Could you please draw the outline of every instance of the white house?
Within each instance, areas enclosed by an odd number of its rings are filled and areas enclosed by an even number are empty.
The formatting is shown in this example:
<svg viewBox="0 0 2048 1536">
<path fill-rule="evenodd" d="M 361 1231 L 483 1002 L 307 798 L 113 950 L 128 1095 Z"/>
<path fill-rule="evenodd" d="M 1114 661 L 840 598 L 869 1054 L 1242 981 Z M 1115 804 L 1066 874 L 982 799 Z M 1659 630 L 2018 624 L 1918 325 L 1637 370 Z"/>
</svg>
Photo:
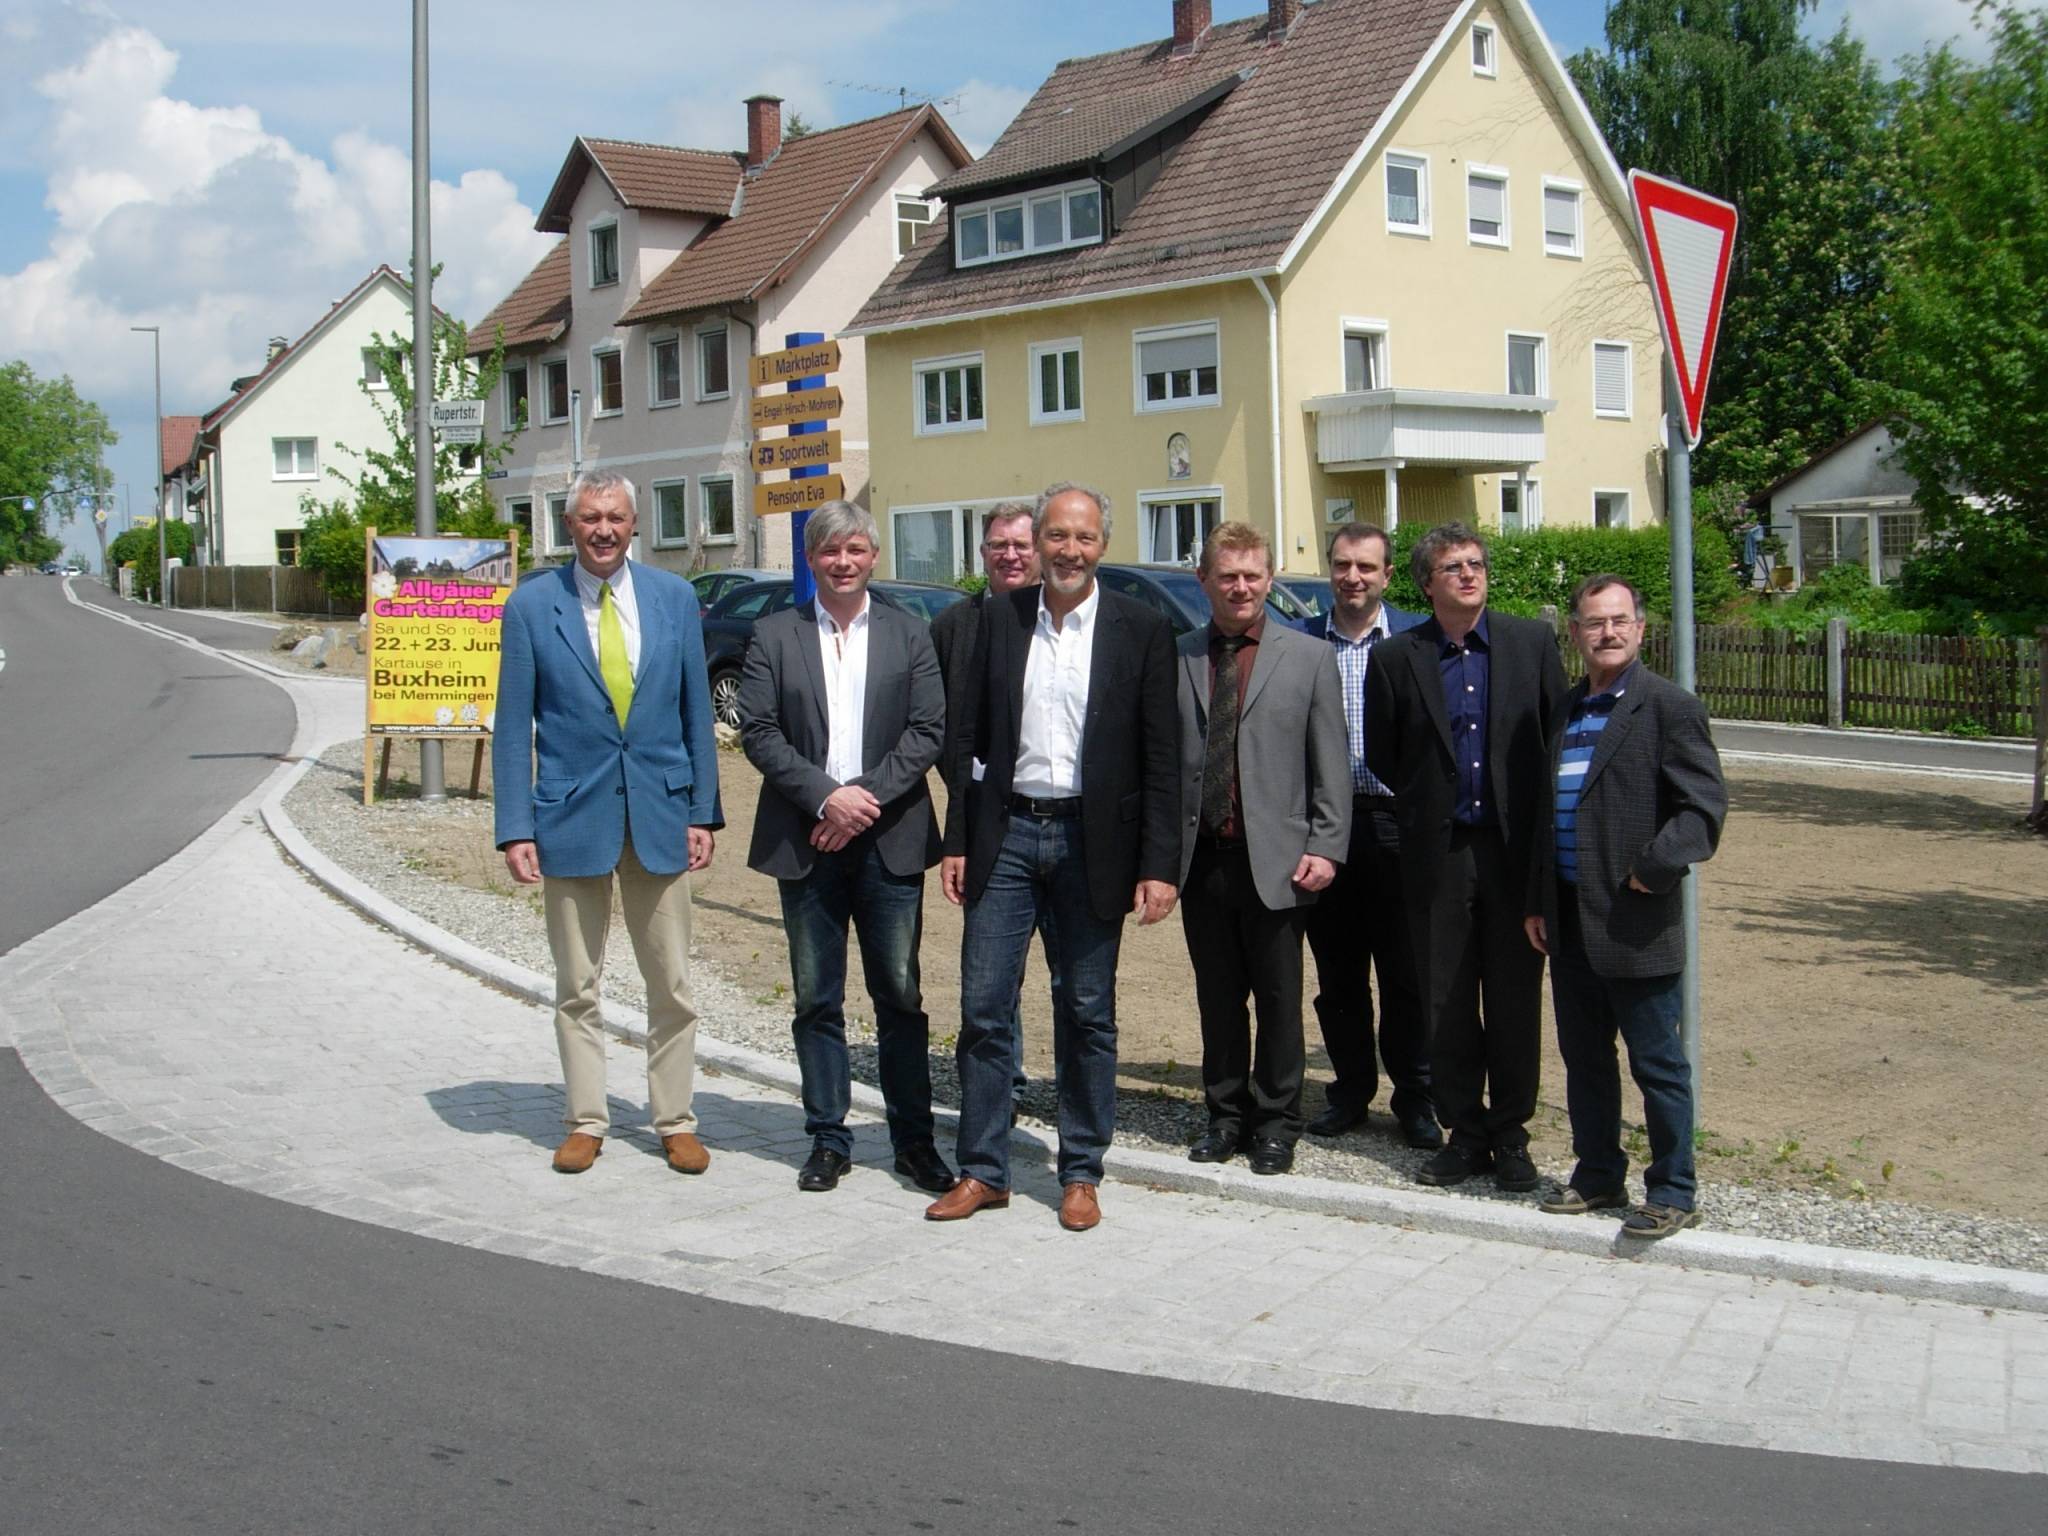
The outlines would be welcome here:
<svg viewBox="0 0 2048 1536">
<path fill-rule="evenodd" d="M 748 360 L 799 333 L 837 334 L 931 217 L 922 189 L 968 161 L 968 153 L 935 109 L 920 106 L 784 142 L 779 98 L 748 98 L 746 151 L 705 151 L 582 137 L 574 142 L 535 225 L 564 237 L 471 332 L 471 355 L 485 355 L 502 337 L 506 371 L 487 414 L 488 433 L 526 422 L 495 483 L 506 518 L 528 528 L 537 556 L 566 553 L 566 490 L 579 469 L 615 469 L 634 480 L 641 513 L 635 556 L 673 569 L 790 563 L 787 519 L 753 517 Z M 868 478 L 867 415 L 861 345 L 852 340 L 832 381 L 843 393 L 841 474 L 850 497 L 865 501 Z"/>
<path fill-rule="evenodd" d="M 1835 564 L 1863 564 L 1873 584 L 1894 580 L 1926 534 L 1915 481 L 1896 457 L 1895 423 L 1880 419 L 1868 422 L 1756 496 L 1749 503 L 1761 522 L 1786 541 L 1786 558 L 1801 585 Z"/>
</svg>

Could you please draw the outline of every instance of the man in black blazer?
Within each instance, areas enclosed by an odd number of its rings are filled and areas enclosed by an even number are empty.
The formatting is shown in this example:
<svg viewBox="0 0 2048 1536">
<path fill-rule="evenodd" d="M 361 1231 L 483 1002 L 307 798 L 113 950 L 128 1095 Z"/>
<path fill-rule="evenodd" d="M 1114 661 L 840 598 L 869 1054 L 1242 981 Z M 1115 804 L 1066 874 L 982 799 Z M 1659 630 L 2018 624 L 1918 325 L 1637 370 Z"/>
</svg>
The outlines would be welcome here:
<svg viewBox="0 0 2048 1536">
<path fill-rule="evenodd" d="M 1566 1189 L 1541 1203 L 1546 1211 L 1567 1215 L 1625 1206 L 1628 1160 L 1620 1141 L 1621 1106 L 1615 1040 L 1619 1032 L 1644 1101 L 1650 1157 L 1644 1176 L 1646 1199 L 1623 1219 L 1622 1235 L 1653 1240 L 1696 1224 L 1692 1076 L 1680 1037 L 1683 949 L 1681 882 L 1689 868 L 1714 854 L 1728 806 L 1718 758 L 1701 701 L 1638 662 L 1645 619 L 1640 592 L 1619 576 L 1599 575 L 1582 582 L 1573 597 L 1569 632 L 1588 674 L 1569 694 L 1551 738 L 1545 802 L 1525 927 L 1533 947 L 1548 954 L 1576 1166 Z"/>
<path fill-rule="evenodd" d="M 941 882 L 948 899 L 965 905 L 961 969 L 959 1184 L 926 1211 L 931 1220 L 956 1220 L 1009 1202 L 1011 1022 L 1030 935 L 1044 922 L 1054 989 L 1054 1045 L 1060 1128 L 1061 1225 L 1084 1231 L 1100 1222 L 1097 1192 L 1115 1113 L 1115 973 L 1125 915 L 1156 923 L 1174 908 L 1180 860 L 1179 728 L 1171 631 L 1162 616 L 1095 583 L 1111 528 L 1107 499 L 1085 488 L 1059 483 L 1039 496 L 1032 520 L 1044 581 L 985 604 L 979 681 L 953 722 L 956 779 L 950 785 Z"/>
<path fill-rule="evenodd" d="M 1371 774 L 1393 792 L 1420 988 L 1432 1015 L 1431 1077 L 1437 1112 L 1451 1139 L 1417 1176 L 1426 1184 L 1450 1185 L 1491 1168 L 1500 1189 L 1529 1192 L 1540 1183 L 1526 1146 L 1538 1088 L 1542 958 L 1527 943 L 1522 924 L 1543 791 L 1548 733 L 1567 688 L 1554 637 L 1547 625 L 1487 610 L 1487 550 L 1478 532 L 1454 522 L 1429 531 L 1411 551 L 1411 573 L 1432 604 L 1431 618 L 1382 644 L 1367 677 L 1367 755 Z"/>
<path fill-rule="evenodd" d="M 758 625 L 746 656 L 739 697 L 742 748 L 763 776 L 748 865 L 778 880 L 796 1001 L 793 1025 L 811 1153 L 799 1173 L 800 1190 L 830 1191 L 851 1162 L 850 1079 L 844 1008 L 848 922 L 856 930 L 875 1014 L 880 1079 L 897 1170 L 932 1193 L 950 1189 L 953 1177 L 934 1147 L 927 1016 L 922 1007 L 919 955 L 924 875 L 941 851 L 925 776 L 942 749 L 945 705 L 939 666 L 922 620 L 873 599 L 868 589 L 880 545 L 874 519 L 858 505 L 831 501 L 810 514 L 805 532 L 806 557 L 817 581 L 817 601 L 774 614 Z"/>
</svg>

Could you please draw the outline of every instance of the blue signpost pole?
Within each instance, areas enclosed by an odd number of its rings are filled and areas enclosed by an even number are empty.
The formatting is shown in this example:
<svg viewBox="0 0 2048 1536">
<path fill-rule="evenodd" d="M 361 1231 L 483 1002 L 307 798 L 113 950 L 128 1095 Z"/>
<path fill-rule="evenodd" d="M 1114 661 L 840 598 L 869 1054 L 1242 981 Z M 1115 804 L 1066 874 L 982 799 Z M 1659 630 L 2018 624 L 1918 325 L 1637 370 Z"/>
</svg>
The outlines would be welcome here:
<svg viewBox="0 0 2048 1536">
<path fill-rule="evenodd" d="M 812 601 L 815 596 L 815 582 L 804 555 L 804 537 L 808 514 L 801 510 L 791 514 L 791 533 L 795 601 L 800 604 Z M 785 333 L 784 344 L 787 348 L 821 345 L 826 339 L 823 333 L 815 332 Z M 811 375 L 792 380 L 787 387 L 791 393 L 823 387 L 826 381 L 825 375 Z M 819 420 L 794 424 L 788 430 L 791 437 L 826 431 L 828 424 Z M 812 478 L 828 473 L 829 465 L 796 467 L 791 472 L 791 480 Z"/>
</svg>

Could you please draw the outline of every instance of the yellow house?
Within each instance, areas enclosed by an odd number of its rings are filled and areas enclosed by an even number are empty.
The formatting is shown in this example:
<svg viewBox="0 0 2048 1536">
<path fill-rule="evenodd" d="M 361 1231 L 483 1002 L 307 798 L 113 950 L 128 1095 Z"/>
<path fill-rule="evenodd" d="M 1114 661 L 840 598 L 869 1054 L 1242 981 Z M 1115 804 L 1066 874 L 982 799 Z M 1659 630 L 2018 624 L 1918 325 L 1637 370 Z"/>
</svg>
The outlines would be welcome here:
<svg viewBox="0 0 2048 1536">
<path fill-rule="evenodd" d="M 1525 0 L 1271 0 L 1267 13 L 1212 27 L 1208 0 L 1158 0 L 1173 37 L 1059 65 L 987 155 L 927 189 L 944 209 L 855 317 L 848 333 L 866 338 L 872 500 L 897 576 L 945 580 L 974 569 L 980 517 L 993 502 L 1073 479 L 1110 494 L 1113 560 L 1189 561 L 1216 522 L 1233 517 L 1270 529 L 1283 569 L 1320 570 L 1327 530 L 1343 521 L 1468 520 L 1490 527 L 1638 524 L 1661 517 L 1661 347 L 1622 175 Z"/>
</svg>

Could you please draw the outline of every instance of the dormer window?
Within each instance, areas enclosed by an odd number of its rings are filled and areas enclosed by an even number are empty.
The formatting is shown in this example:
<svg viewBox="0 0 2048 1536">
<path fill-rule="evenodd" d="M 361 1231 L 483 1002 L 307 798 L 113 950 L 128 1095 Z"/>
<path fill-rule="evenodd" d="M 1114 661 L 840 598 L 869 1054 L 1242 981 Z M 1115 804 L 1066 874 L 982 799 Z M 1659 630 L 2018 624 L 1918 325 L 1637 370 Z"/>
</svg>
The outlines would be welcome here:
<svg viewBox="0 0 2048 1536">
<path fill-rule="evenodd" d="M 1091 179 L 1016 196 L 957 206 L 953 213 L 956 265 L 962 267 L 1099 243 L 1103 237 L 1102 188 Z"/>
<path fill-rule="evenodd" d="M 590 286 L 595 287 L 618 283 L 620 274 L 618 227 L 615 222 L 592 226 L 589 231 L 590 247 Z"/>
</svg>

